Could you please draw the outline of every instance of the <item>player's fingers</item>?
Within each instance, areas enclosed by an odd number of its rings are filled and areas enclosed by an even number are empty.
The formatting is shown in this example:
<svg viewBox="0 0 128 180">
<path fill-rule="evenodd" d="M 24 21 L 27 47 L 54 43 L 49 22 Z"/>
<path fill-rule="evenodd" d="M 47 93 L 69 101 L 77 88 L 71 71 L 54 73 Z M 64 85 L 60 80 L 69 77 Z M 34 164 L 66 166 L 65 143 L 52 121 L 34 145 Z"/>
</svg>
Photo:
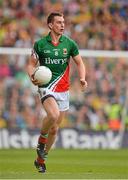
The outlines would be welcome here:
<svg viewBox="0 0 128 180">
<path fill-rule="evenodd" d="M 85 87 L 89 86 L 88 85 L 87 81 L 85 81 Z"/>
<path fill-rule="evenodd" d="M 35 79 L 31 79 L 32 83 L 35 85 L 39 85 L 39 81 Z"/>
<path fill-rule="evenodd" d="M 87 88 L 87 81 L 83 80 L 80 80 L 80 82 L 82 86 L 86 86 Z"/>
<path fill-rule="evenodd" d="M 34 74 L 31 75 L 31 80 L 34 85 L 39 85 L 38 79 L 37 81 L 34 77 Z"/>
<path fill-rule="evenodd" d="M 85 91 L 87 87 L 88 86 L 87 81 L 85 81 L 85 80 L 81 82 L 82 90 L 83 91 Z"/>
</svg>

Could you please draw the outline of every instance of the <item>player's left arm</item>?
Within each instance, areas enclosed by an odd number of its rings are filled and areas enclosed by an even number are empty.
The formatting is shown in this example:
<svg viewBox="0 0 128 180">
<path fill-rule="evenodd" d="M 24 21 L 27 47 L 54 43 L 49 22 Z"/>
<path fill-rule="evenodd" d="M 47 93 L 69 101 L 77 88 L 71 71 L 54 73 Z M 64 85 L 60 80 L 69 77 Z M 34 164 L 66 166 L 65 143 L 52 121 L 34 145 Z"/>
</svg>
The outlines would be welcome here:
<svg viewBox="0 0 128 180">
<path fill-rule="evenodd" d="M 77 66 L 79 76 L 80 80 L 80 82 L 83 92 L 85 90 L 87 86 L 86 75 L 86 69 L 81 56 L 79 54 L 77 55 L 73 57 L 72 57 L 74 61 Z"/>
</svg>

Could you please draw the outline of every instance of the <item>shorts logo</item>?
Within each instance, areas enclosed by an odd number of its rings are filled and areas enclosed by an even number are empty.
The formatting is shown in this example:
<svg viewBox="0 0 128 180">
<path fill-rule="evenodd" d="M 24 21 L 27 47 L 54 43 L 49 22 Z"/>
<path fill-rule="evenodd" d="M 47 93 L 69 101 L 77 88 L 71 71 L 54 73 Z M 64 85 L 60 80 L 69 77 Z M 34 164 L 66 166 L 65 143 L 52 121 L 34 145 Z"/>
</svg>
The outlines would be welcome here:
<svg viewBox="0 0 128 180">
<path fill-rule="evenodd" d="M 63 54 L 66 55 L 67 55 L 67 49 L 65 47 L 63 50 Z"/>
</svg>

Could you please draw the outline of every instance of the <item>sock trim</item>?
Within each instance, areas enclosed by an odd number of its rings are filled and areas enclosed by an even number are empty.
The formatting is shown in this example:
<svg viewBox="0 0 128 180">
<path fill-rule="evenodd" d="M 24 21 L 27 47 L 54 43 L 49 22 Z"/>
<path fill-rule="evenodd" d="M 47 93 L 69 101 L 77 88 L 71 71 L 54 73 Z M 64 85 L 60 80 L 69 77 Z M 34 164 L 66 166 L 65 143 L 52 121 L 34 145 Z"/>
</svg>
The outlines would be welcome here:
<svg viewBox="0 0 128 180">
<path fill-rule="evenodd" d="M 41 132 L 40 136 L 43 138 L 48 138 L 48 134 L 42 134 Z"/>
</svg>

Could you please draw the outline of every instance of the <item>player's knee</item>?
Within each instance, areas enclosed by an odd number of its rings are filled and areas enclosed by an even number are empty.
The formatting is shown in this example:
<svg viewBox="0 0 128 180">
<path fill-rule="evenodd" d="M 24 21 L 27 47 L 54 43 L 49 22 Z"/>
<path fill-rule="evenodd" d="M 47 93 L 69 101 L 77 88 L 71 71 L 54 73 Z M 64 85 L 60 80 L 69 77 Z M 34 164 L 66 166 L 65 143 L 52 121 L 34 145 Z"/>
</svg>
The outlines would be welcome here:
<svg viewBox="0 0 128 180">
<path fill-rule="evenodd" d="M 57 122 L 59 118 L 60 114 L 59 112 L 53 112 L 49 114 L 48 113 L 48 117 L 52 122 L 53 124 Z"/>
<path fill-rule="evenodd" d="M 57 127 L 59 126 L 55 126 L 51 128 L 49 132 L 49 134 L 53 135 L 54 137 L 57 133 L 59 128 Z"/>
</svg>

